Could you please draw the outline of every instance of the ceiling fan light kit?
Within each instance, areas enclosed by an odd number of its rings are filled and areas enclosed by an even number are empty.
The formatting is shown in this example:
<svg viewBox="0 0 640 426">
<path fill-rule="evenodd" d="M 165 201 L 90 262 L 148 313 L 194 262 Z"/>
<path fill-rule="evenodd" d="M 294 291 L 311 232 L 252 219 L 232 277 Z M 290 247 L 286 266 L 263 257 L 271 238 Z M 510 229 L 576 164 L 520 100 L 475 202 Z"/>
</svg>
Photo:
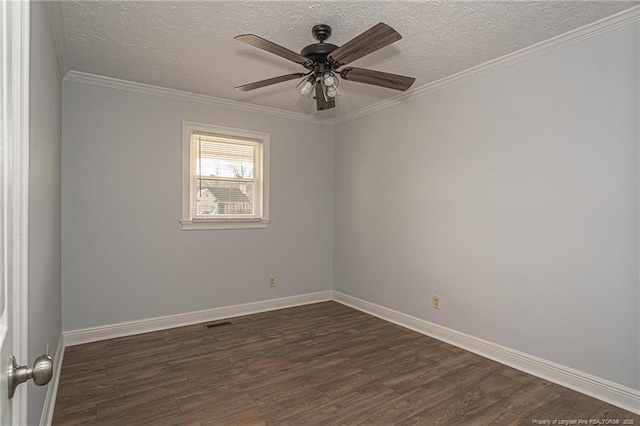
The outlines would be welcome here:
<svg viewBox="0 0 640 426">
<path fill-rule="evenodd" d="M 316 83 L 316 79 L 312 76 L 308 76 L 301 80 L 297 87 L 298 92 L 302 95 L 306 97 L 308 97 L 312 94 L 313 90 L 314 87 Z"/>
<path fill-rule="evenodd" d="M 335 98 L 340 95 L 339 87 L 341 79 L 405 91 L 414 83 L 415 78 L 372 70 L 351 67 L 340 70 L 337 69 L 401 39 L 401 35 L 387 24 L 379 23 L 340 47 L 324 42 L 331 36 L 331 26 L 324 24 L 315 25 L 312 29 L 312 35 L 318 42 L 305 47 L 300 54 L 252 34 L 238 35 L 235 39 L 274 54 L 301 65 L 307 69 L 308 73 L 294 73 L 268 79 L 236 87 L 238 91 L 247 91 L 303 77 L 295 89 L 302 95 L 309 98 L 315 91 L 316 106 L 318 111 L 329 109 L 335 107 Z"/>
</svg>

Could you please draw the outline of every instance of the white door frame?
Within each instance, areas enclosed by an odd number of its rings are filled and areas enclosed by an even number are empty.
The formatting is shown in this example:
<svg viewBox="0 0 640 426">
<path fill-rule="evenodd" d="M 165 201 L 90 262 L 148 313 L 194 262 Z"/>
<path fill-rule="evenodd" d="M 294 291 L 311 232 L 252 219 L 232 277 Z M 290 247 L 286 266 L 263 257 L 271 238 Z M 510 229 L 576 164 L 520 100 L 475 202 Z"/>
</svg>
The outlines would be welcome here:
<svg viewBox="0 0 640 426">
<path fill-rule="evenodd" d="M 29 81 L 30 5 L 28 1 L 8 1 L 8 18 L 10 22 L 10 34 L 11 46 L 6 46 L 9 57 L 11 81 L 9 86 L 11 101 L 11 113 L 8 125 L 12 130 L 11 140 L 7 142 L 12 146 L 9 160 L 12 164 L 9 183 L 12 196 L 10 202 L 12 226 L 11 235 L 5 236 L 11 239 L 12 264 L 5 267 L 12 268 L 12 283 L 6 283 L 12 286 L 12 298 L 8 301 L 8 308 L 12 311 L 13 352 L 18 362 L 22 364 L 29 363 L 28 357 L 28 236 L 29 140 Z M 12 400 L 12 424 L 17 425 L 27 424 L 27 386 L 19 386 Z M 9 360 L 2 359 L 0 368 L 7 368 Z"/>
</svg>

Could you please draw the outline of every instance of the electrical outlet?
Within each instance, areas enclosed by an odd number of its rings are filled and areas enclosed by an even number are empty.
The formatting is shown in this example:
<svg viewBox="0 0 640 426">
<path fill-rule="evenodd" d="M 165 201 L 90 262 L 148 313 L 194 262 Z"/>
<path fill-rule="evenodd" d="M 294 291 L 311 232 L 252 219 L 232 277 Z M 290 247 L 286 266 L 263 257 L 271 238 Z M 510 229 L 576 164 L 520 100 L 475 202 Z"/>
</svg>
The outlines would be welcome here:
<svg viewBox="0 0 640 426">
<path fill-rule="evenodd" d="M 276 287 L 276 284 L 275 277 L 271 277 L 269 281 L 269 287 Z"/>
<path fill-rule="evenodd" d="M 440 296 L 436 295 L 433 295 L 432 298 L 432 307 L 435 309 L 440 309 Z"/>
</svg>

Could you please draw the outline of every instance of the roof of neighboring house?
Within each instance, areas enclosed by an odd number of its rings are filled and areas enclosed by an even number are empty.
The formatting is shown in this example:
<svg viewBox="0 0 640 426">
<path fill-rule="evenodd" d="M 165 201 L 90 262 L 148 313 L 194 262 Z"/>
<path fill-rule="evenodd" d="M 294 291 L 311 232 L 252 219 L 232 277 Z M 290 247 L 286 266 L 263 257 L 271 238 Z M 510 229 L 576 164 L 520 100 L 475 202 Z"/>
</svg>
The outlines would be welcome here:
<svg viewBox="0 0 640 426">
<path fill-rule="evenodd" d="M 209 187 L 202 190 L 208 190 L 219 202 L 224 203 L 249 203 L 251 202 L 245 194 L 237 188 L 213 187 Z"/>
</svg>

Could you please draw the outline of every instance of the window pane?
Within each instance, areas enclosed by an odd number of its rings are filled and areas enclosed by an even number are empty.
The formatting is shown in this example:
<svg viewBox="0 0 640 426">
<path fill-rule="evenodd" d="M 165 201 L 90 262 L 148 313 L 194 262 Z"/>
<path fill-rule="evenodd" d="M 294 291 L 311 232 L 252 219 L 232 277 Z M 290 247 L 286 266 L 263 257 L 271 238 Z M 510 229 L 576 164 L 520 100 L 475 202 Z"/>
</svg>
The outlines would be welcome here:
<svg viewBox="0 0 640 426">
<path fill-rule="evenodd" d="M 254 214 L 253 198 L 254 192 L 254 182 L 235 182 L 196 178 L 195 185 L 196 201 L 194 209 L 196 216 L 208 217 L 218 215 L 246 215 L 250 216 Z"/>
<path fill-rule="evenodd" d="M 253 179 L 254 175 L 254 155 L 255 147 L 251 145 L 227 143 L 219 142 L 208 139 L 204 136 L 196 135 L 196 175 L 205 176 Z"/>
</svg>

